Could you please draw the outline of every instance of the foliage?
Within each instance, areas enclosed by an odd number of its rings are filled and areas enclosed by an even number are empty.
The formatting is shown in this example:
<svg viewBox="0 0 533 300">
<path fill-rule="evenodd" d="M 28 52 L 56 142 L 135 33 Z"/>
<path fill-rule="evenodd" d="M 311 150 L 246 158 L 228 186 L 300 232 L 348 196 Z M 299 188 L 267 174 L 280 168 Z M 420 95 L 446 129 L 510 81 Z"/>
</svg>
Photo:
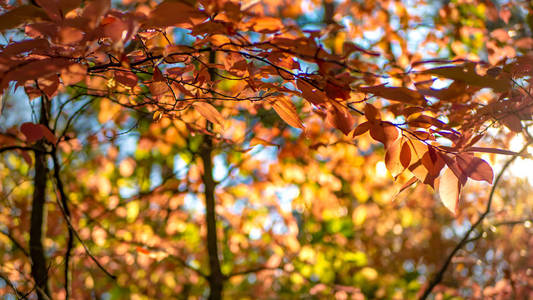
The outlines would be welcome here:
<svg viewBox="0 0 533 300">
<path fill-rule="evenodd" d="M 444 298 L 532 297 L 531 252 L 523 246 L 531 243 L 531 186 L 521 178 L 501 176 L 514 159 L 527 164 L 533 97 L 530 91 L 533 72 L 532 5 L 518 1 L 332 1 L 181 1 L 38 0 L 34 1 L 1 1 L 0 29 L 6 39 L 0 51 L 0 85 L 2 100 L 1 165 L 0 256 L 2 260 L 0 290 L 9 297 L 139 299 L 180 298 L 272 298 L 405 299 L 437 294 Z M 522 150 L 515 149 L 516 142 L 525 144 Z"/>
</svg>

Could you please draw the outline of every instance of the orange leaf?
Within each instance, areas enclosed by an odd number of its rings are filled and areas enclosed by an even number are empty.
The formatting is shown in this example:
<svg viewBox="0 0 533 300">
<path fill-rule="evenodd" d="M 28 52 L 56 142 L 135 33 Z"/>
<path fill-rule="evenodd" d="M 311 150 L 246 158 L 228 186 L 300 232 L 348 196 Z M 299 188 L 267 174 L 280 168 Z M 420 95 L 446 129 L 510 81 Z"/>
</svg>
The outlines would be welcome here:
<svg viewBox="0 0 533 300">
<path fill-rule="evenodd" d="M 440 180 L 438 189 L 439 195 L 444 206 L 450 210 L 453 214 L 457 215 L 461 186 L 458 179 L 454 173 L 450 168 L 446 168 Z"/>
<path fill-rule="evenodd" d="M 180 24 L 186 23 L 190 23 L 194 19 L 205 19 L 206 15 L 202 12 L 198 10 L 194 7 L 188 4 L 184 1 L 170 1 L 168 0 L 161 3 L 151 12 L 148 23 L 154 26 L 165 27 Z"/>
<path fill-rule="evenodd" d="M 373 121 L 377 120 L 381 118 L 380 115 L 379 111 L 371 104 L 367 103 L 365 106 L 364 111 L 365 116 L 369 121 Z"/>
<path fill-rule="evenodd" d="M 360 87 L 359 90 L 365 93 L 371 93 L 379 97 L 387 99 L 415 105 L 425 104 L 425 98 L 421 94 L 414 90 L 409 89 L 404 87 L 387 87 L 384 85 L 376 85 L 378 86 L 364 87 Z"/>
<path fill-rule="evenodd" d="M 342 131 L 346 136 L 352 131 L 355 121 L 349 111 L 342 107 L 339 108 L 335 106 L 331 106 L 328 111 L 327 118 L 327 122 L 332 126 Z"/>
<path fill-rule="evenodd" d="M 288 124 L 294 127 L 303 129 L 304 127 L 299 117 L 296 109 L 292 102 L 288 99 L 284 97 L 279 97 L 272 105 L 272 106 L 278 115 Z"/>
<path fill-rule="evenodd" d="M 256 18 L 252 21 L 254 22 L 253 29 L 254 31 L 264 33 L 270 33 L 275 32 L 279 30 L 284 26 L 279 18 L 267 17 L 259 17 L 261 18 Z"/>
<path fill-rule="evenodd" d="M 388 122 L 382 122 L 380 123 L 376 123 L 371 125 L 370 130 L 370 135 L 376 140 L 384 144 L 385 148 L 388 148 L 390 144 L 392 144 L 399 136 L 398 130 L 392 123 Z"/>
<path fill-rule="evenodd" d="M 297 79 L 296 83 L 298 88 L 302 93 L 303 97 L 310 102 L 315 105 L 320 105 L 324 103 L 326 98 L 327 98 L 325 94 L 305 81 L 301 79 Z"/>
<path fill-rule="evenodd" d="M 385 163 L 387 168 L 394 178 L 395 178 L 403 172 L 405 168 L 402 164 L 400 159 L 400 155 L 402 147 L 402 139 L 398 139 L 391 144 L 388 148 L 386 152 L 385 159 Z"/>
<path fill-rule="evenodd" d="M 211 122 L 223 126 L 224 118 L 216 108 L 210 104 L 206 102 L 194 102 L 193 105 L 196 111 L 197 111 L 205 118 Z"/>
<path fill-rule="evenodd" d="M 136 246 L 136 251 L 144 254 L 150 254 L 150 251 L 142 247 L 138 246 L 137 248 Z"/>
</svg>

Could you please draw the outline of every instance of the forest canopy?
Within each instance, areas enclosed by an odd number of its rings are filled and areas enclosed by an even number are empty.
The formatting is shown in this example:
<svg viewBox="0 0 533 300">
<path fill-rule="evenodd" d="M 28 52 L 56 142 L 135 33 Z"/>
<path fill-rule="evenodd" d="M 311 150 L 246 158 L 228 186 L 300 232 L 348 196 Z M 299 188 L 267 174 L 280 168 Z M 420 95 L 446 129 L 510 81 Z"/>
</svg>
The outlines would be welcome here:
<svg viewBox="0 0 533 300">
<path fill-rule="evenodd" d="M 531 147 L 533 58 L 533 2 L 494 0 L 382 0 L 292 0 L 244 1 L 222 0 L 31 0 L 0 0 L 0 294 L 6 299 L 523 299 L 533 298 L 533 203 Z"/>
</svg>

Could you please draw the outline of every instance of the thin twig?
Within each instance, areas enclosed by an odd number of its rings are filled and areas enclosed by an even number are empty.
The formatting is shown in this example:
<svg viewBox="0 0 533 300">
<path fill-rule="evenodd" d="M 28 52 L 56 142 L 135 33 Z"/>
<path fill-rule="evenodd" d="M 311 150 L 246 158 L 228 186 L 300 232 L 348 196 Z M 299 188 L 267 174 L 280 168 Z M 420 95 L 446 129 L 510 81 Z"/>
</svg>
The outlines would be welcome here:
<svg viewBox="0 0 533 300">
<path fill-rule="evenodd" d="M 501 179 L 503 174 L 506 170 L 511 164 L 521 153 L 525 151 L 532 142 L 533 141 L 529 141 L 521 150 L 504 164 L 501 170 L 494 180 L 494 183 L 491 189 L 485 210 L 480 216 L 477 221 L 473 224 L 465 234 L 461 240 L 447 257 L 443 265 L 435 275 L 426 288 L 419 299 L 422 300 L 426 299 L 431 293 L 434 288 L 442 281 L 444 274 L 449 266 L 452 260 L 456 254 L 469 240 L 470 235 L 481 223 L 490 212 L 491 207 L 496 188 L 498 184 Z"/>
</svg>

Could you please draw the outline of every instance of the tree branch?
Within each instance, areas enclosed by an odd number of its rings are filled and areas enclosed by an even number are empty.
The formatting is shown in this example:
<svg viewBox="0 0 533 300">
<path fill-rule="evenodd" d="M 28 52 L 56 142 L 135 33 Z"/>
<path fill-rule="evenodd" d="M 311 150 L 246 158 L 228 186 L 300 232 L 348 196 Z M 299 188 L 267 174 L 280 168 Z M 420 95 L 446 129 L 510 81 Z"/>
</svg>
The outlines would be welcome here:
<svg viewBox="0 0 533 300">
<path fill-rule="evenodd" d="M 464 235 L 460 241 L 452 251 L 447 257 L 444 263 L 439 270 L 434 276 L 432 280 L 431 280 L 419 299 L 422 300 L 426 299 L 431 293 L 434 288 L 442 281 L 444 274 L 449 266 L 452 260 L 457 253 L 469 240 L 470 235 L 481 223 L 490 212 L 491 207 L 496 188 L 498 184 L 501 179 L 503 174 L 515 159 L 520 156 L 521 152 L 522 154 L 532 142 L 528 140 L 528 143 L 515 155 L 504 164 L 501 170 L 494 180 L 494 183 L 491 189 L 485 210 L 478 219 L 469 229 Z"/>
<path fill-rule="evenodd" d="M 55 146 L 54 146 L 52 151 L 53 165 L 54 170 L 53 174 L 60 199 L 64 212 L 66 217 L 70 218 L 71 214 L 68 205 L 68 199 L 66 194 L 64 190 L 64 186 L 62 181 L 60 177 L 60 168 L 59 161 L 57 155 L 57 150 Z M 64 272 L 65 288 L 65 300 L 68 300 L 70 297 L 70 272 L 69 270 L 71 253 L 74 246 L 74 234 L 72 226 L 67 226 L 68 234 L 67 241 L 67 245 L 65 253 L 65 267 Z"/>
</svg>

